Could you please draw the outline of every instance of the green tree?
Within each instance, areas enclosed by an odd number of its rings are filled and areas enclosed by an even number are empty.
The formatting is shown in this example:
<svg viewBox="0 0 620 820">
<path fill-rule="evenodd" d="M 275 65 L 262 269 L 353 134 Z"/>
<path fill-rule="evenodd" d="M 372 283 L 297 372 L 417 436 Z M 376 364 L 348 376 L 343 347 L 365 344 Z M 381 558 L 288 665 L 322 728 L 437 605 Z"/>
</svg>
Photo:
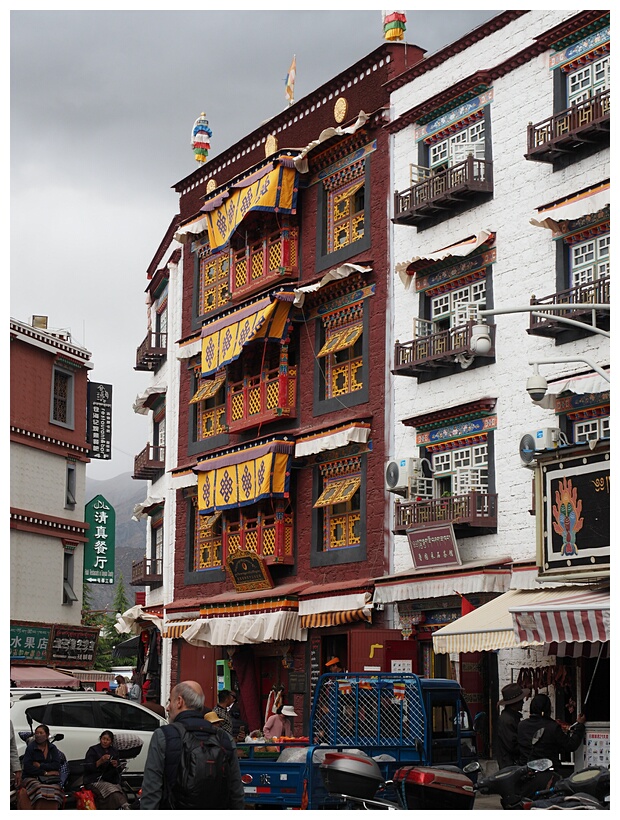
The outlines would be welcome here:
<svg viewBox="0 0 620 820">
<path fill-rule="evenodd" d="M 122 573 L 119 573 L 111 609 L 99 611 L 92 609 L 92 595 L 89 584 L 84 584 L 83 599 L 82 621 L 83 625 L 96 627 L 100 630 L 94 662 L 94 669 L 101 671 L 109 671 L 112 665 L 126 665 L 122 662 L 126 659 L 113 657 L 113 648 L 123 639 L 115 628 L 116 614 L 125 612 L 130 606 Z M 133 658 L 127 658 L 128 663 L 133 662 Z"/>
</svg>

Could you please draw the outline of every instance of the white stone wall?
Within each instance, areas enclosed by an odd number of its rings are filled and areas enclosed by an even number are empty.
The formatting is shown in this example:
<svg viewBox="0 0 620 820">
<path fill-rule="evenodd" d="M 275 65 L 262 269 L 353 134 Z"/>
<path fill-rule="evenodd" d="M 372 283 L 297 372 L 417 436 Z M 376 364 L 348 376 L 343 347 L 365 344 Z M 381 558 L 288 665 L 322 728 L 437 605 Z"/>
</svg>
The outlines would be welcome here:
<svg viewBox="0 0 620 820">
<path fill-rule="evenodd" d="M 62 539 L 11 529 L 10 580 L 10 620 L 22 620 L 52 624 L 81 625 L 83 561 L 83 545 L 78 546 L 74 553 L 74 576 L 73 589 L 78 598 L 72 605 L 63 605 L 63 571 L 64 551 Z"/>
<path fill-rule="evenodd" d="M 85 462 L 75 462 L 76 472 L 76 503 L 74 509 L 65 508 L 66 492 L 67 459 L 63 456 L 11 441 L 10 450 L 10 503 L 11 507 L 76 521 L 84 521 L 85 487 Z"/>
<path fill-rule="evenodd" d="M 492 83 L 494 95 L 491 105 L 494 187 L 493 199 L 421 232 L 411 226 L 393 226 L 393 265 L 456 243 L 484 228 L 496 233 L 497 259 L 492 272 L 494 308 L 514 308 L 529 304 L 530 296 L 546 297 L 556 292 L 555 248 L 550 231 L 529 224 L 536 208 L 610 177 L 609 149 L 603 150 L 556 173 L 550 164 L 525 160 L 527 124 L 545 119 L 553 113 L 553 84 L 547 52 Z M 598 334 L 557 347 L 551 339 L 528 335 L 529 313 L 496 316 L 496 363 L 420 384 L 413 378 L 394 376 L 394 435 L 392 456 L 416 456 L 415 429 L 403 427 L 400 420 L 426 412 L 457 405 L 489 396 L 497 398 L 498 427 L 495 433 L 495 488 L 498 495 L 498 534 L 462 539 L 458 544 L 464 561 L 510 556 L 516 560 L 535 558 L 535 518 L 527 513 L 531 506 L 531 471 L 521 466 L 518 447 L 522 434 L 540 426 L 555 426 L 555 414 L 532 403 L 524 388 L 532 369 L 527 362 L 536 359 L 586 357 L 599 364 L 609 364 L 609 341 Z M 394 93 L 392 103 L 395 114 L 405 111 L 476 71 L 492 67 L 526 46 L 537 35 L 575 13 L 566 11 L 535 12 L 530 13 Z M 413 317 L 418 315 L 419 299 L 412 286 L 408 292 L 394 273 L 394 338 L 404 342 L 413 338 Z M 393 135 L 393 173 L 395 190 L 409 188 L 409 163 L 418 163 L 413 125 Z M 405 536 L 394 537 L 394 571 L 411 568 L 411 557 Z M 548 379 L 588 369 L 585 363 L 545 365 L 540 371 Z"/>
</svg>

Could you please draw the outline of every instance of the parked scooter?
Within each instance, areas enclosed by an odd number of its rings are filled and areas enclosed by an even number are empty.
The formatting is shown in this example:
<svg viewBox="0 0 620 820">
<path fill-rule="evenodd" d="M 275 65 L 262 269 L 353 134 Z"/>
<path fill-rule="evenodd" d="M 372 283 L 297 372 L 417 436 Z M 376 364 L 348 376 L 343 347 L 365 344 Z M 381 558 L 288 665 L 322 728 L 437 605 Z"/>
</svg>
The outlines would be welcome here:
<svg viewBox="0 0 620 820">
<path fill-rule="evenodd" d="M 490 775 L 478 780 L 474 787 L 474 791 L 485 795 L 494 794 L 500 797 L 502 809 L 524 809 L 540 793 L 551 789 L 560 778 L 559 774 L 554 770 L 552 761 L 546 757 L 542 759 L 531 761 L 526 764 L 506 767 Z"/>
<path fill-rule="evenodd" d="M 591 766 L 558 780 L 552 788 L 540 794 L 525 808 L 546 810 L 553 809 L 572 810 L 576 809 L 595 810 L 610 810 L 610 772 L 606 767 Z"/>
</svg>

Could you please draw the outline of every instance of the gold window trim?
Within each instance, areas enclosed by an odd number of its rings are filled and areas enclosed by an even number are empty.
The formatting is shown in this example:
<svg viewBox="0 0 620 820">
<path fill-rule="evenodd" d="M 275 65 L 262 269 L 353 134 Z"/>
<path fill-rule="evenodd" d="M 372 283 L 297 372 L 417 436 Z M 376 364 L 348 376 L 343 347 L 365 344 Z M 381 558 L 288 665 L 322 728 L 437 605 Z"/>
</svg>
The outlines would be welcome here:
<svg viewBox="0 0 620 820">
<path fill-rule="evenodd" d="M 365 184 L 365 177 L 363 177 L 359 182 L 343 192 L 349 198 L 354 196 Z"/>
<path fill-rule="evenodd" d="M 212 529 L 222 515 L 222 511 L 219 510 L 208 516 L 201 516 L 202 522 L 207 529 Z"/>
<path fill-rule="evenodd" d="M 349 501 L 361 485 L 361 477 L 351 477 L 330 482 L 328 486 L 323 491 L 315 503 L 314 508 L 331 506 Z"/>
<path fill-rule="evenodd" d="M 191 404 L 200 402 L 214 397 L 224 383 L 226 376 L 222 375 L 200 386 L 189 402 Z"/>
<path fill-rule="evenodd" d="M 363 331 L 363 326 L 362 323 L 336 332 L 323 346 L 316 356 L 321 357 L 352 347 L 361 335 Z"/>
</svg>

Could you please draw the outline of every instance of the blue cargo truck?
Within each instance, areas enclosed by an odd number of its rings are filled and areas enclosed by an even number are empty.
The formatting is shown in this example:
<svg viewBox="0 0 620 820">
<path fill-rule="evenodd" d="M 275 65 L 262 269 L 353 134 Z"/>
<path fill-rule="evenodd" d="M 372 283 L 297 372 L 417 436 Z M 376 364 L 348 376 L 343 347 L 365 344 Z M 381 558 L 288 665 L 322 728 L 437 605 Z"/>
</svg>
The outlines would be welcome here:
<svg viewBox="0 0 620 820">
<path fill-rule="evenodd" d="M 309 728 L 309 743 L 238 744 L 241 770 L 247 804 L 262 808 L 299 809 L 334 809 L 340 805 L 338 798 L 330 796 L 324 785 L 320 767 L 327 753 L 357 750 L 377 761 L 385 779 L 390 780 L 398 767 L 409 765 L 456 765 L 461 767 L 476 759 L 476 738 L 463 690 L 455 680 L 422 678 L 414 674 L 382 673 L 373 674 L 325 674 L 319 679 L 314 695 Z"/>
</svg>

